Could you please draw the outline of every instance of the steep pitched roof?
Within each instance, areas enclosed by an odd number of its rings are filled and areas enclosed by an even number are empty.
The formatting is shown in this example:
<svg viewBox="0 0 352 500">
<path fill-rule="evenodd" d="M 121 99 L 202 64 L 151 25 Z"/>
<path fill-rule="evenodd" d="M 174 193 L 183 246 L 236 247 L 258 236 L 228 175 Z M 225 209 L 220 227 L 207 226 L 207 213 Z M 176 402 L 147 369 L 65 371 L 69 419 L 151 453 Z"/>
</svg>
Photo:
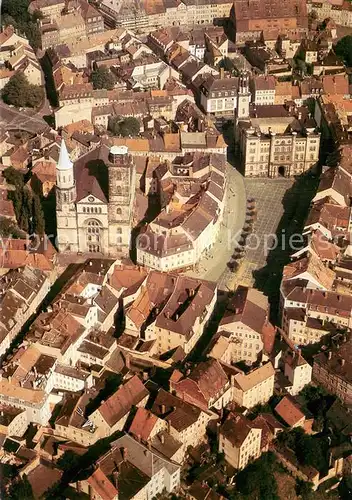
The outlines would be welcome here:
<svg viewBox="0 0 352 500">
<path fill-rule="evenodd" d="M 98 467 L 88 479 L 88 483 L 93 490 L 101 499 L 106 500 L 113 500 L 118 497 L 118 492 L 110 481 L 99 467 Z"/>
<path fill-rule="evenodd" d="M 106 401 L 98 409 L 104 419 L 111 428 L 114 425 L 130 411 L 132 406 L 136 405 L 144 399 L 149 393 L 139 378 L 135 375 L 123 385 Z"/>
<path fill-rule="evenodd" d="M 269 310 L 269 305 L 267 297 L 261 292 L 253 288 L 239 286 L 220 323 L 220 328 L 226 330 L 231 328 L 225 326 L 239 321 L 261 335 L 266 352 L 270 353 L 273 347 L 275 336 L 275 329 L 268 320 Z"/>
<path fill-rule="evenodd" d="M 271 362 L 269 362 L 264 365 L 260 367 L 255 369 L 251 372 L 249 374 L 239 373 L 235 375 L 234 380 L 241 390 L 245 392 L 248 391 L 265 380 L 275 375 L 275 371 Z"/>
<path fill-rule="evenodd" d="M 228 417 L 220 429 L 220 434 L 224 436 L 228 440 L 237 448 L 241 447 L 246 439 L 250 433 L 254 428 L 261 428 L 253 422 L 248 419 L 243 415 L 238 413 L 230 413 Z"/>
<path fill-rule="evenodd" d="M 134 418 L 128 431 L 136 437 L 141 439 L 144 441 L 148 440 L 152 431 L 158 420 L 158 417 L 148 410 L 144 408 L 138 408 Z"/>
<path fill-rule="evenodd" d="M 303 412 L 300 409 L 297 403 L 295 403 L 293 399 L 289 396 L 285 396 L 278 404 L 275 408 L 275 412 L 291 427 L 297 425 L 305 416 Z"/>
</svg>

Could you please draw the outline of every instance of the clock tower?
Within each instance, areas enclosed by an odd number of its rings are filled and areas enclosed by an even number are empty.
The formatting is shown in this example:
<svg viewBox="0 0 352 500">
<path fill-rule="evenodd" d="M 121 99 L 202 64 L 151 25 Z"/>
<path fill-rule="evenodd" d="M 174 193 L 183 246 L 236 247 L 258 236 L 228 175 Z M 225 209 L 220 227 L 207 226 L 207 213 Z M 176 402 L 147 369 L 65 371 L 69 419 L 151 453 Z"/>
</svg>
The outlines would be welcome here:
<svg viewBox="0 0 352 500">
<path fill-rule="evenodd" d="M 108 160 L 109 192 L 109 206 L 108 210 L 109 218 L 109 253 L 112 255 L 116 254 L 129 256 L 131 230 L 133 223 L 133 211 L 135 196 L 135 166 L 126 146 L 113 146 L 110 150 Z"/>
</svg>

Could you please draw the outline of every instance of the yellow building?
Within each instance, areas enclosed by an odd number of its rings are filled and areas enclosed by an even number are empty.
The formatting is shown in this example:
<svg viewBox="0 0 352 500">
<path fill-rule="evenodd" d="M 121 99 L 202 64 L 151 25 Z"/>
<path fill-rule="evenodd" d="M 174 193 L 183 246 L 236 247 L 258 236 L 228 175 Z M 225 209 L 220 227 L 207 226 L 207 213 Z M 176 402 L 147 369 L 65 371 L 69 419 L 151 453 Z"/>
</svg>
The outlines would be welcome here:
<svg viewBox="0 0 352 500">
<path fill-rule="evenodd" d="M 245 468 L 249 461 L 257 459 L 261 453 L 261 445 L 262 429 L 253 422 L 242 415 L 237 413 L 231 413 L 220 429 L 219 440 L 219 452 L 224 453 L 225 459 L 231 466 L 238 470 Z"/>
<path fill-rule="evenodd" d="M 274 390 L 274 383 L 275 371 L 270 361 L 264 365 L 252 371 L 248 374 L 244 374 L 243 372 L 231 376 L 231 384 L 233 387 L 233 399 L 237 404 L 246 408 L 251 408 L 259 404 L 265 404 L 273 394 Z"/>
<path fill-rule="evenodd" d="M 219 325 L 218 331 L 223 335 L 228 336 L 231 343 L 231 348 L 232 352 L 231 359 L 223 359 L 223 361 L 230 364 L 242 361 L 253 363 L 262 355 L 263 351 L 269 355 L 274 344 L 275 330 L 269 321 L 269 305 L 268 298 L 261 292 L 253 288 L 244 287 L 240 286 L 231 300 Z M 229 353 L 229 349 L 225 352 Z"/>
</svg>

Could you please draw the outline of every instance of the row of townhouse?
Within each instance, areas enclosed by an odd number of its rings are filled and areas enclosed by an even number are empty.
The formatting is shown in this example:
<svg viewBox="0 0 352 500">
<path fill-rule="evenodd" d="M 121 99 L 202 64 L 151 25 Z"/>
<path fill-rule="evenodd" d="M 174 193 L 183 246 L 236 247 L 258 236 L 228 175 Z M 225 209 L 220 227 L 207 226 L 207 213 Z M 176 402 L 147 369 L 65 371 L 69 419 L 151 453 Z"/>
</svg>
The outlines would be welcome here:
<svg viewBox="0 0 352 500">
<path fill-rule="evenodd" d="M 302 248 L 291 256 L 293 261 L 285 267 L 281 287 L 281 298 L 282 326 L 286 334 L 297 344 L 305 344 L 318 342 L 323 336 L 338 330 L 351 328 L 351 302 L 349 290 L 350 285 L 349 272 L 351 266 L 348 234 L 351 227 L 351 220 L 350 197 L 352 193 L 352 178 L 349 172 L 344 167 L 328 168 L 321 176 L 320 183 L 304 228 L 304 235 Z"/>
<path fill-rule="evenodd" d="M 66 6 L 64 2 L 57 2 L 48 9 L 46 3 L 35 0 L 29 6 L 30 11 L 34 9 L 42 13 L 43 17 L 39 22 L 41 38 L 41 47 L 44 51 L 50 47 L 65 43 L 69 41 L 80 39 L 90 35 L 99 33 L 104 31 L 104 21 L 102 16 L 96 8 L 85 0 L 81 0 L 75 3 L 67 2 Z M 60 10 L 63 3 L 64 7 Z"/>
<path fill-rule="evenodd" d="M 36 313 L 39 307 L 49 291 L 51 284 L 47 274 L 43 271 L 27 266 L 21 268 L 8 271 L 5 275 L 1 277 L 0 314 L 0 355 L 3 356 L 10 345 L 22 328 L 32 315 Z"/>
<path fill-rule="evenodd" d="M 229 0 L 186 0 L 167 2 L 163 0 L 156 6 L 152 0 L 136 3 L 129 0 L 126 2 L 102 0 L 99 8 L 108 24 L 115 24 L 140 32 L 148 32 L 153 29 L 168 26 L 191 26 L 205 24 L 213 24 L 214 19 L 225 19 L 229 18 L 233 2 Z"/>
<path fill-rule="evenodd" d="M 153 171 L 146 172 L 146 188 L 150 187 L 148 194 L 152 193 L 160 199 L 168 199 L 171 186 L 173 187 L 173 197 L 163 211 L 145 228 L 138 241 L 137 248 L 137 263 L 162 271 L 168 271 L 190 267 L 196 264 L 204 253 L 214 245 L 219 232 L 223 217 L 227 186 L 226 179 L 226 162 L 223 156 L 214 154 L 204 155 L 195 153 L 176 158 L 171 164 L 167 162 L 159 163 Z M 176 199 L 182 200 L 182 204 L 176 203 Z M 195 197 L 198 192 L 198 203 Z"/>
<path fill-rule="evenodd" d="M 44 81 L 41 67 L 34 51 L 30 45 L 27 39 L 17 34 L 12 26 L 7 26 L 0 34 L 0 91 L 9 82 L 10 78 L 18 72 L 23 73 L 27 78 L 29 83 L 33 85 L 42 86 Z"/>
</svg>

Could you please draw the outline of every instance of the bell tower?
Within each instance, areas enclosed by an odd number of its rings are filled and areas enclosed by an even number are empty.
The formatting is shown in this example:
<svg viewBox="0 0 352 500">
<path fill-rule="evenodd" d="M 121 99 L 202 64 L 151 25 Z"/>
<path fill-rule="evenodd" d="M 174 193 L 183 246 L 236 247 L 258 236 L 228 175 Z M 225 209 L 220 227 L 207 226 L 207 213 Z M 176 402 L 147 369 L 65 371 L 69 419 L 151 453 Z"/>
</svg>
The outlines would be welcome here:
<svg viewBox="0 0 352 500">
<path fill-rule="evenodd" d="M 239 79 L 239 84 L 237 100 L 236 115 L 236 123 L 237 121 L 249 118 L 249 106 L 251 98 L 251 93 L 249 87 L 249 77 L 247 73 L 242 73 Z"/>
<path fill-rule="evenodd" d="M 76 187 L 74 173 L 73 163 L 70 159 L 64 139 L 62 139 L 59 159 L 56 168 L 56 207 L 57 227 L 58 247 L 59 251 L 63 251 L 67 250 L 74 251 L 78 251 L 78 245 L 77 224 L 75 204 L 76 196 Z"/>
<path fill-rule="evenodd" d="M 249 121 L 251 94 L 249 87 L 249 76 L 245 73 L 241 73 L 241 75 L 239 78 L 239 83 L 237 97 L 237 105 L 235 109 L 234 131 L 235 145 L 237 149 L 240 141 L 240 129 L 239 125 L 238 125 L 240 121 Z"/>
<path fill-rule="evenodd" d="M 60 153 L 58 163 L 56 169 L 56 179 L 57 201 L 57 208 L 59 209 L 65 204 L 69 204 L 75 201 L 76 196 L 76 192 L 74 176 L 73 164 L 70 159 L 64 139 L 62 139 Z"/>
<path fill-rule="evenodd" d="M 108 163 L 109 187 L 109 206 L 108 210 L 109 222 L 109 254 L 113 256 L 128 256 L 130 247 L 130 239 L 133 222 L 133 209 L 135 197 L 135 166 L 126 146 L 114 146 L 109 150 Z"/>
</svg>

